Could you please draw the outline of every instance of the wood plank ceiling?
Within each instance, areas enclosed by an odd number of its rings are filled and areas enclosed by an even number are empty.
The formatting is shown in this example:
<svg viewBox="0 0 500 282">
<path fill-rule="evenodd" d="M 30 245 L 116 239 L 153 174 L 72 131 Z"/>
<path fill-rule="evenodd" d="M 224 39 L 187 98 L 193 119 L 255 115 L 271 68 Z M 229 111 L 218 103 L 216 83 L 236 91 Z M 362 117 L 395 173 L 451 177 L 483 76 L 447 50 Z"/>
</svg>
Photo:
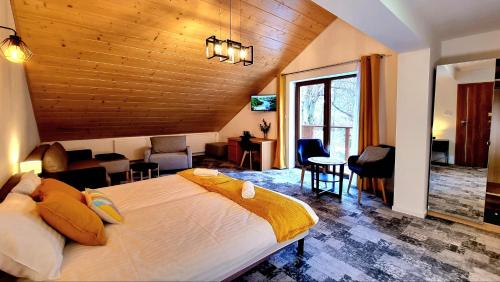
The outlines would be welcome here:
<svg viewBox="0 0 500 282">
<path fill-rule="evenodd" d="M 229 0 L 11 0 L 18 32 L 35 54 L 26 67 L 33 106 L 41 137 L 45 141 L 196 132 L 218 131 L 249 102 L 249 96 L 259 92 L 317 36 L 337 17 L 308 0 L 233 0 L 233 39 L 255 46 L 255 64 L 247 67 L 222 63 L 204 58 L 204 42 L 207 37 L 214 34 L 221 38 L 228 38 Z"/>
</svg>

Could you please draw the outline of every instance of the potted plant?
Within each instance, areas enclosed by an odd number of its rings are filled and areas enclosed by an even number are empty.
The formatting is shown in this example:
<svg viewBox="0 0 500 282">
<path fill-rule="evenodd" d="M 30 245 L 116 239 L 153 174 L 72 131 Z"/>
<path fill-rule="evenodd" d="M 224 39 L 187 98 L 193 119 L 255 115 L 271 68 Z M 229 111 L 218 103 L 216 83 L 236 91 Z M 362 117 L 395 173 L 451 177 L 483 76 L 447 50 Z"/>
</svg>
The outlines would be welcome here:
<svg viewBox="0 0 500 282">
<path fill-rule="evenodd" d="M 269 131 L 271 127 L 271 123 L 267 123 L 265 119 L 262 119 L 263 123 L 261 124 L 260 125 L 260 129 L 263 133 L 264 135 L 264 139 L 267 139 Z"/>
</svg>

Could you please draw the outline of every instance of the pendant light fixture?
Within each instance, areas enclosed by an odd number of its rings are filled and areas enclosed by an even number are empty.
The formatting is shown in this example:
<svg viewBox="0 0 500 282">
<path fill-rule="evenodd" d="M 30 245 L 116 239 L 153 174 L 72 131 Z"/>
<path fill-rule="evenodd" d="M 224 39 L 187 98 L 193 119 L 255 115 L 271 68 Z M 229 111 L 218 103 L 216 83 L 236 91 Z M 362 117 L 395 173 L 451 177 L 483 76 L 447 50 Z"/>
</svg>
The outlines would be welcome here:
<svg viewBox="0 0 500 282">
<path fill-rule="evenodd" d="M 11 35 L 0 43 L 0 49 L 4 57 L 9 61 L 15 63 L 25 63 L 30 59 L 32 55 L 32 51 L 28 47 L 21 39 L 17 34 L 15 30 L 11 28 L 3 26 L 0 26 L 0 28 L 9 30 L 14 32 L 14 35 Z"/>
<path fill-rule="evenodd" d="M 216 57 L 219 58 L 220 62 L 223 62 L 235 64 L 242 62 L 244 66 L 253 65 L 253 46 L 244 46 L 239 42 L 232 40 L 232 0 L 230 0 L 229 5 L 230 14 L 229 19 L 229 39 L 224 40 L 218 39 L 214 34 L 206 39 L 206 55 L 207 59 L 211 59 Z M 240 38 L 241 36 L 241 0 L 240 1 Z"/>
</svg>

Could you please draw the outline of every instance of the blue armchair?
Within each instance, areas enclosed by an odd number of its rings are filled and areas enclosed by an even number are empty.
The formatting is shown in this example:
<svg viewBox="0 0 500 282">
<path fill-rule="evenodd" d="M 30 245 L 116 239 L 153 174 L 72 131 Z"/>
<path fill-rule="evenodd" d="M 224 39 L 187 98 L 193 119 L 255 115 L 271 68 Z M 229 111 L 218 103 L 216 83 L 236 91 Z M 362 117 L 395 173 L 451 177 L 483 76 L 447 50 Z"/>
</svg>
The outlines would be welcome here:
<svg viewBox="0 0 500 282">
<path fill-rule="evenodd" d="M 359 161 L 360 156 L 356 155 L 348 157 L 348 166 L 351 172 L 348 188 L 348 194 L 349 192 L 353 176 L 354 173 L 358 175 L 361 179 L 366 178 L 369 182 L 371 178 L 372 179 L 377 179 L 379 186 L 381 186 L 382 194 L 384 203 L 387 204 L 387 199 L 385 193 L 385 179 L 391 178 L 393 176 L 395 161 L 395 147 L 387 145 L 379 145 L 373 147 L 385 148 L 387 149 L 387 153 L 384 157 L 374 161 L 365 161 L 363 162 Z M 358 202 L 361 202 L 361 185 L 359 182 L 358 187 Z M 376 191 L 374 183 L 371 183 L 374 195 Z"/>
<path fill-rule="evenodd" d="M 301 176 L 301 190 L 303 186 L 303 184 L 305 171 L 307 166 L 311 166 L 308 160 L 311 157 L 319 157 L 317 156 L 325 157 L 329 157 L 330 153 L 325 149 L 321 140 L 319 139 L 299 139 L 297 145 L 297 160 L 300 165 L 302 169 Z"/>
</svg>

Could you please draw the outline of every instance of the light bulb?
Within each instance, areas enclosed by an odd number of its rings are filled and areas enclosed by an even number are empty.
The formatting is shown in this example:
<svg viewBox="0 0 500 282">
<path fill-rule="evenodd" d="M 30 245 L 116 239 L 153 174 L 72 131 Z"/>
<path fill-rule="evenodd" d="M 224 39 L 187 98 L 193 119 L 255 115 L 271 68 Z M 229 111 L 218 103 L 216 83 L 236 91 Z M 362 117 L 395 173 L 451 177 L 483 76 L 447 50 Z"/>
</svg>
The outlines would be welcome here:
<svg viewBox="0 0 500 282">
<path fill-rule="evenodd" d="M 6 59 L 12 62 L 17 63 L 22 63 L 25 61 L 26 57 L 24 53 L 20 48 L 19 46 L 15 45 L 10 45 L 9 47 L 4 50 L 4 55 Z"/>
<path fill-rule="evenodd" d="M 221 44 L 215 44 L 214 50 L 216 54 L 220 55 L 222 51 L 222 47 Z"/>
<path fill-rule="evenodd" d="M 229 46 L 227 51 L 228 53 L 228 58 L 229 56 L 228 60 L 225 61 L 228 63 L 234 63 L 235 59 L 235 55 L 234 48 L 231 46 Z"/>
<path fill-rule="evenodd" d="M 242 48 L 239 53 L 240 58 L 241 60 L 245 60 L 247 55 L 247 52 L 245 48 Z"/>
</svg>

